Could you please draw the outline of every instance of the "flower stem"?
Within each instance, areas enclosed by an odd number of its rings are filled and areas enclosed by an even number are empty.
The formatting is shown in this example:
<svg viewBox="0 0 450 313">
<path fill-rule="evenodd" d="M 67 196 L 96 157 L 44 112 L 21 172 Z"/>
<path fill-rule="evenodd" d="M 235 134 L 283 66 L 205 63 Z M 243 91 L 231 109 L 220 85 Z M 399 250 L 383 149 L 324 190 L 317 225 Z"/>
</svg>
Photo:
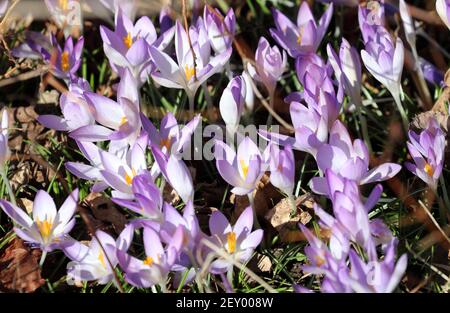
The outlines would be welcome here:
<svg viewBox="0 0 450 313">
<path fill-rule="evenodd" d="M 47 251 L 43 250 L 42 253 L 39 264 L 39 266 L 41 269 L 45 261 L 47 255 Z"/>
<path fill-rule="evenodd" d="M 372 148 L 370 138 L 368 131 L 367 121 L 365 117 L 362 113 L 361 107 L 362 105 L 362 103 L 357 103 L 356 106 L 357 113 L 361 124 L 361 126 L 363 138 L 367 146 L 369 153 L 370 156 L 372 152 Z"/>
<path fill-rule="evenodd" d="M 222 272 L 220 275 L 222 279 L 224 286 L 225 289 L 227 293 L 234 293 L 232 286 L 232 281 L 229 280 L 227 276 L 225 276 Z M 232 273 L 232 270 L 231 270 L 227 273 Z"/>
<path fill-rule="evenodd" d="M 7 176 L 6 170 L 4 166 L 0 166 L 0 173 L 4 184 L 5 184 L 11 203 L 15 206 L 17 206 L 17 204 L 14 192 L 13 191 L 9 180 Z"/>
<path fill-rule="evenodd" d="M 202 86 L 202 88 L 204 92 L 204 96 L 207 103 L 207 107 L 210 108 L 214 107 L 213 106 L 213 104 L 212 99 L 210 94 L 206 83 L 203 83 Z"/>
<path fill-rule="evenodd" d="M 195 94 L 189 94 L 188 92 L 189 108 L 189 109 L 192 114 L 194 113 L 195 105 Z"/>
<path fill-rule="evenodd" d="M 409 122 L 405 111 L 402 105 L 399 92 L 395 92 L 397 93 L 392 93 L 395 102 L 402 119 L 403 125 L 405 132 L 405 134 L 407 134 L 409 129 Z"/>
<path fill-rule="evenodd" d="M 247 194 L 249 201 L 251 208 L 252 206 L 253 216 L 253 226 L 255 230 L 257 229 L 261 229 L 256 212 L 256 209 L 254 204 L 254 200 L 253 193 L 251 192 Z"/>
</svg>

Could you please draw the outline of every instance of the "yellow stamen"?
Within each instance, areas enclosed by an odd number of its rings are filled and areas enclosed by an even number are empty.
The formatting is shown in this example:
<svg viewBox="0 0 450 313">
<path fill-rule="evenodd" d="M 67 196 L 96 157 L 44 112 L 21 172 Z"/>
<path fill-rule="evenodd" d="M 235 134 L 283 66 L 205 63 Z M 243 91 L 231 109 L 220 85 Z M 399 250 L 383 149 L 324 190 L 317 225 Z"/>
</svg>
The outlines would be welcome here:
<svg viewBox="0 0 450 313">
<path fill-rule="evenodd" d="M 169 137 L 165 139 L 161 139 L 160 144 L 161 149 L 163 147 L 164 147 L 168 150 L 170 150 L 170 149 L 172 142 L 170 135 Z"/>
<path fill-rule="evenodd" d="M 232 254 L 233 253 L 235 252 L 236 248 L 236 235 L 233 231 L 228 233 L 227 234 L 228 252 Z"/>
<path fill-rule="evenodd" d="M 153 258 L 148 256 L 147 256 L 145 260 L 143 262 L 145 265 L 152 266 L 154 262 Z"/>
<path fill-rule="evenodd" d="M 70 66 L 69 61 L 69 53 L 68 51 L 64 51 L 61 56 L 61 67 L 64 72 L 66 72 L 68 71 Z"/>
<path fill-rule="evenodd" d="M 424 169 L 425 172 L 431 177 L 433 176 L 434 172 L 434 170 L 432 166 L 428 163 L 426 163 Z"/>
<path fill-rule="evenodd" d="M 127 118 L 125 116 L 121 118 L 120 125 L 118 126 L 122 126 L 128 122 Z"/>
<path fill-rule="evenodd" d="M 63 11 L 67 11 L 68 7 L 68 0 L 59 0 L 59 6 Z"/>
<path fill-rule="evenodd" d="M 299 35 L 297 37 L 297 43 L 299 46 L 302 42 L 303 35 L 304 31 L 304 27 L 302 25 L 299 30 Z"/>
<path fill-rule="evenodd" d="M 132 46 L 133 43 L 133 39 L 130 32 L 128 32 L 127 36 L 123 37 L 123 41 L 125 45 L 128 49 Z"/>
<path fill-rule="evenodd" d="M 136 172 L 133 168 L 132 170 L 132 174 L 130 176 L 127 172 L 125 175 L 125 180 L 128 185 L 131 185 L 132 183 L 132 179 L 133 181 L 134 176 L 136 176 Z"/>
<path fill-rule="evenodd" d="M 98 257 L 98 259 L 104 268 L 106 268 L 106 264 L 105 259 L 103 252 L 100 251 Z"/>
<path fill-rule="evenodd" d="M 41 221 L 38 219 L 37 218 L 36 223 L 38 228 L 40 232 L 42 237 L 45 239 L 49 237 L 50 236 L 53 224 L 51 219 L 46 219 L 48 220 Z"/>
<path fill-rule="evenodd" d="M 191 67 L 186 64 L 185 67 L 185 75 L 187 80 L 189 81 L 195 73 L 195 68 L 193 67 Z"/>
<path fill-rule="evenodd" d="M 244 177 L 245 178 L 246 178 L 248 173 L 249 167 L 249 165 L 245 163 L 245 161 L 244 160 L 240 160 L 240 163 L 241 167 Z"/>
</svg>

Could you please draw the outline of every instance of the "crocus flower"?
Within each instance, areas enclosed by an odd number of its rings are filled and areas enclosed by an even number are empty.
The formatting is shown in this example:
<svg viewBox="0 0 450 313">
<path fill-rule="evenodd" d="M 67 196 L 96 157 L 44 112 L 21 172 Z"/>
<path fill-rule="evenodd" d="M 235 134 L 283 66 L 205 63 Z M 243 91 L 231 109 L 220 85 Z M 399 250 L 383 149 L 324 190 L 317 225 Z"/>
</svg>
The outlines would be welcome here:
<svg viewBox="0 0 450 313">
<path fill-rule="evenodd" d="M 210 44 L 203 24 L 199 18 L 198 27 L 191 27 L 189 30 L 193 52 L 190 46 L 188 36 L 185 30 L 179 21 L 176 22 L 175 41 L 175 46 L 177 63 L 167 54 L 159 50 L 154 47 L 150 46 L 150 52 L 157 70 L 152 73 L 153 79 L 160 85 L 170 88 L 184 89 L 188 96 L 192 111 L 194 107 L 194 99 L 196 92 L 201 84 L 214 74 L 221 70 L 228 60 L 231 54 L 231 47 L 223 52 L 211 58 Z"/>
<path fill-rule="evenodd" d="M 140 87 L 144 83 L 145 83 L 152 69 L 152 64 L 149 52 L 149 46 L 153 46 L 157 49 L 164 49 L 170 42 L 174 33 L 173 29 L 165 32 L 158 39 L 155 27 L 148 17 L 141 17 L 135 24 L 119 9 L 115 25 L 115 30 L 113 31 L 102 25 L 100 31 L 102 38 L 104 51 L 110 62 L 111 66 L 115 72 L 121 75 L 124 69 L 128 69 Z"/>
<path fill-rule="evenodd" d="M 409 142 L 407 142 L 409 152 L 415 163 L 406 162 L 405 164 L 406 168 L 425 182 L 433 189 L 436 189 L 438 180 L 442 172 L 444 159 L 446 141 L 446 137 L 444 133 L 435 118 L 431 118 L 428 127 L 419 134 L 409 130 Z"/>
<path fill-rule="evenodd" d="M 67 235 L 72 229 L 75 224 L 75 220 L 73 217 L 77 207 L 78 198 L 78 188 L 69 195 L 59 210 L 57 211 L 54 201 L 48 193 L 43 190 L 38 191 L 34 200 L 32 211 L 32 219 L 21 209 L 5 200 L 0 200 L 0 206 L 3 210 L 17 225 L 14 230 L 19 237 L 28 242 L 38 245 L 44 251 L 51 251 L 57 247 L 62 242 L 67 239 Z"/>
<path fill-rule="evenodd" d="M 446 26 L 450 29 L 450 1 L 446 0 L 436 0 L 436 10 L 439 16 Z"/>
<path fill-rule="evenodd" d="M 174 154 L 178 155 L 186 148 L 190 141 L 192 135 L 200 122 L 200 115 L 197 115 L 183 127 L 179 125 L 173 113 L 169 112 L 161 120 L 159 132 L 153 124 L 145 115 L 141 114 L 142 128 L 148 133 L 150 145 L 154 145 L 159 147 L 163 153 L 167 155 Z"/>
<path fill-rule="evenodd" d="M 122 159 L 112 153 L 105 151 L 100 151 L 100 156 L 104 170 L 99 170 L 105 182 L 114 189 L 112 192 L 113 197 L 129 199 L 133 198 L 134 192 L 133 193 L 132 183 L 135 176 L 142 174 L 146 171 L 147 167 L 145 152 L 146 148 L 146 140 L 140 140 L 144 143 L 136 142 L 129 151 L 126 158 Z"/>
<path fill-rule="evenodd" d="M 259 41 L 255 56 L 256 68 L 255 66 L 256 73 L 252 74 L 253 78 L 263 83 L 263 84 L 268 90 L 269 94 L 273 94 L 275 90 L 276 84 L 279 79 L 286 69 L 287 63 L 287 59 L 286 52 L 283 50 L 282 54 L 277 46 L 271 47 L 269 43 L 265 37 L 261 37 Z"/>
<path fill-rule="evenodd" d="M 141 124 L 139 108 L 139 97 L 137 87 L 137 83 L 129 71 L 125 70 L 118 87 L 117 98 L 117 102 L 98 94 L 86 91 L 84 96 L 89 106 L 93 108 L 95 120 L 102 125 L 89 125 L 81 127 L 70 133 L 70 137 L 80 141 L 90 141 L 92 142 L 110 140 L 115 141 L 120 141 L 126 144 L 133 145 L 139 136 L 141 131 Z"/>
<path fill-rule="evenodd" d="M 374 37 L 366 45 L 366 49 L 361 51 L 361 56 L 364 63 L 369 72 L 381 83 L 385 86 L 396 99 L 400 100 L 400 82 L 403 68 L 404 58 L 404 49 L 403 44 L 400 38 L 397 38 L 395 44 L 391 36 L 384 27 L 378 27 Z"/>
<path fill-rule="evenodd" d="M 88 245 L 75 240 L 68 240 L 61 245 L 61 248 L 65 254 L 72 261 L 67 264 L 67 272 L 68 278 L 77 281 L 97 281 L 98 284 L 106 284 L 114 280 L 114 269 L 118 263 L 116 252 L 117 249 L 115 240 L 109 235 L 98 229 Z"/>
<path fill-rule="evenodd" d="M 214 153 L 216 161 L 216 166 L 220 174 L 225 181 L 234 187 L 231 191 L 235 194 L 240 195 L 246 195 L 252 192 L 255 188 L 257 183 L 263 174 L 261 153 L 256 145 L 249 137 L 245 137 L 239 145 L 236 153 L 233 148 L 232 148 L 220 140 L 216 140 Z"/>
<path fill-rule="evenodd" d="M 117 14 L 118 16 L 120 9 L 126 17 L 132 21 L 136 18 L 135 17 L 137 9 L 137 0 L 100 0 L 100 4 L 101 3 L 117 17 Z"/>
<path fill-rule="evenodd" d="M 82 12 L 81 7 L 79 1 L 69 0 L 44 0 L 45 4 L 53 19 L 57 26 L 57 27 L 62 28 L 64 33 L 65 37 L 68 37 L 72 31 L 72 27 L 76 26 L 82 29 L 83 25 L 82 20 Z"/>
<path fill-rule="evenodd" d="M 384 25 L 384 15 L 385 17 L 384 8 L 384 1 L 374 1 L 368 2 L 367 6 L 359 5 L 358 10 L 358 19 L 361 33 L 365 44 L 371 41 L 376 36 L 377 28 Z"/>
<path fill-rule="evenodd" d="M 128 199 L 112 198 L 112 201 L 137 213 L 147 219 L 158 222 L 162 222 L 164 218 L 162 211 L 163 201 L 161 193 L 158 187 L 154 183 L 152 176 L 145 170 L 142 174 L 136 175 L 131 182 L 131 187 L 135 201 L 130 200 Z"/>
<path fill-rule="evenodd" d="M 65 42 L 64 48 L 62 50 L 61 48 L 56 40 L 56 36 L 52 36 L 52 42 L 53 50 L 48 53 L 43 53 L 44 61 L 50 65 L 50 69 L 53 74 L 58 77 L 64 79 L 68 79 L 75 75 L 81 63 L 81 56 L 84 43 L 84 38 L 80 37 L 75 45 L 74 45 L 72 37 L 68 37 Z"/>
<path fill-rule="evenodd" d="M 303 2 L 300 7 L 298 12 L 296 25 L 290 21 L 287 17 L 278 10 L 274 8 L 272 10 L 276 29 L 270 29 L 271 35 L 277 42 L 281 46 L 288 52 L 291 57 L 295 58 L 299 56 L 311 53 L 315 53 L 326 32 L 332 16 L 333 10 L 333 4 L 331 4 L 322 16 L 317 24 L 307 2 Z"/>
<path fill-rule="evenodd" d="M 181 227 L 177 228 L 169 243 L 164 247 L 158 234 L 152 229 L 148 227 L 144 227 L 143 234 L 143 238 L 145 254 L 145 258 L 142 260 L 128 254 L 125 250 L 121 249 L 117 250 L 117 256 L 121 267 L 125 273 L 125 280 L 134 286 L 144 288 L 148 288 L 159 284 L 164 290 L 168 275 L 172 267 L 177 260 L 184 240 L 184 233 Z"/>
<path fill-rule="evenodd" d="M 171 17 L 171 10 L 170 6 L 163 6 L 161 9 L 159 16 L 159 20 L 160 30 L 161 34 L 170 29 L 171 29 L 174 24 L 174 22 Z"/>
<path fill-rule="evenodd" d="M 1 0 L 0 3 L 0 17 L 1 17 L 5 14 L 9 4 L 9 0 Z"/>
<path fill-rule="evenodd" d="M 397 239 L 394 238 L 385 249 L 385 254 L 382 260 L 369 260 L 369 262 L 364 261 L 361 257 L 357 255 L 355 251 L 351 250 L 349 254 L 351 269 L 348 273 L 347 277 L 342 280 L 350 286 L 354 292 L 365 293 L 389 293 L 393 292 L 401 280 L 406 269 L 407 265 L 407 256 L 405 253 L 395 262 L 395 252 Z"/>
<path fill-rule="evenodd" d="M 279 189 L 289 196 L 291 196 L 293 193 L 295 182 L 294 183 L 295 175 L 295 161 L 293 152 L 291 146 L 286 146 L 282 149 L 279 148 L 279 146 L 271 142 L 266 149 L 265 153 L 267 160 L 269 164 L 270 174 L 270 181 L 272 185 Z"/>
<path fill-rule="evenodd" d="M 231 130 L 235 130 L 239 124 L 240 119 L 244 108 L 246 92 L 246 88 L 251 88 L 251 86 L 247 87 L 244 78 L 241 76 L 236 76 L 230 81 L 225 89 L 222 94 L 219 104 L 220 112 L 222 117 L 226 124 Z"/>
<path fill-rule="evenodd" d="M 215 52 L 219 54 L 224 52 L 231 47 L 233 39 L 235 34 L 236 28 L 236 18 L 234 12 L 231 7 L 224 18 L 218 9 L 211 9 L 209 6 L 205 6 L 203 19 L 205 28 L 210 42 L 211 46 Z M 211 11 L 215 10 L 215 12 Z"/>
<path fill-rule="evenodd" d="M 329 60 L 334 70 L 337 79 L 343 87 L 346 93 L 355 105 L 361 105 L 361 65 L 358 53 L 355 48 L 351 46 L 345 38 L 343 37 L 339 52 L 339 57 L 329 45 L 327 47 L 327 51 L 329 58 Z"/>
<path fill-rule="evenodd" d="M 193 200 L 194 192 L 194 188 L 192 178 L 189 170 L 185 163 L 177 156 L 172 153 L 169 157 L 161 151 L 158 146 L 152 145 L 151 147 L 154 158 L 158 165 L 161 172 L 166 180 L 174 189 L 178 194 L 185 204 L 189 202 L 187 201 Z"/>
<path fill-rule="evenodd" d="M 335 173 L 350 180 L 354 180 L 359 184 L 365 184 L 389 179 L 396 175 L 401 169 L 400 165 L 393 163 L 385 163 L 373 168 L 369 172 L 368 168 L 369 162 L 369 155 L 367 147 L 362 140 L 356 139 L 353 144 L 346 128 L 341 122 L 337 120 L 330 131 L 329 144 L 324 144 L 318 149 L 317 156 L 317 165 L 323 174 L 327 169 L 331 169 Z M 327 194 L 326 181 L 324 177 L 314 177 L 311 181 L 311 187 L 316 193 L 323 194 Z"/>
<path fill-rule="evenodd" d="M 259 245 L 263 237 L 263 230 L 259 229 L 252 232 L 253 222 L 253 215 L 251 207 L 247 207 L 240 215 L 234 226 L 231 226 L 226 217 L 219 211 L 212 212 L 209 222 L 209 227 L 211 234 L 211 240 L 219 249 L 223 249 L 232 259 L 238 262 L 243 263 L 249 260 L 257 246 Z M 211 263 L 210 272 L 214 274 L 226 273 L 232 270 L 233 264 L 227 259 L 219 257 Z"/>
<path fill-rule="evenodd" d="M 426 59 L 419 57 L 419 62 L 425 79 L 430 83 L 434 85 L 437 85 L 441 87 L 445 87 L 444 76 L 444 72 L 428 61 Z"/>
<path fill-rule="evenodd" d="M 49 59 L 51 55 L 52 47 L 52 43 L 49 36 L 47 36 L 39 32 L 31 31 L 25 31 L 25 42 L 16 47 L 12 51 L 12 55 L 18 58 L 43 59 Z"/>
<path fill-rule="evenodd" d="M 5 108 L 2 112 L 1 116 L 0 127 L 0 170 L 4 170 L 2 169 L 4 165 L 9 158 L 11 153 L 8 144 L 8 125 L 9 121 L 8 117 L 8 113 L 6 109 Z"/>
<path fill-rule="evenodd" d="M 36 119 L 46 127 L 60 131 L 72 131 L 84 126 L 95 124 L 95 119 L 93 114 L 94 110 L 86 101 L 83 94 L 85 91 L 89 92 L 90 88 L 88 82 L 82 78 L 78 78 L 69 84 L 69 91 L 61 95 L 60 100 L 60 105 L 63 118 L 55 115 L 41 115 Z"/>
</svg>

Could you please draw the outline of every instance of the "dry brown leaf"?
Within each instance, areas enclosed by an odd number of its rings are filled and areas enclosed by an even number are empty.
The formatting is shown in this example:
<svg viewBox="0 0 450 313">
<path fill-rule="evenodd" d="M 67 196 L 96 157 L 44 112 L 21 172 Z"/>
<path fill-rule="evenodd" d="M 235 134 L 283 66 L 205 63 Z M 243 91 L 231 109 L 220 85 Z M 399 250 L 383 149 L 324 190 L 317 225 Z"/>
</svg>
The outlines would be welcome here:
<svg viewBox="0 0 450 313">
<path fill-rule="evenodd" d="M 41 255 L 41 251 L 37 249 L 30 250 L 20 238 L 14 238 L 2 253 L 0 257 L 0 283 L 3 289 L 10 291 L 23 292 L 33 292 L 45 283 L 45 281 L 41 276 L 41 271 L 38 264 Z"/>
<path fill-rule="evenodd" d="M 292 208 L 289 198 L 283 198 L 280 202 L 265 215 L 265 219 L 280 233 L 280 239 L 284 242 L 295 242 L 304 240 L 304 236 L 297 226 L 299 222 L 305 225 L 312 219 L 311 215 L 306 211 L 301 208 L 302 207 L 306 209 L 312 209 L 314 204 L 314 200 L 311 194 L 308 193 L 301 196 L 296 199 L 296 211 L 293 215 Z"/>
</svg>

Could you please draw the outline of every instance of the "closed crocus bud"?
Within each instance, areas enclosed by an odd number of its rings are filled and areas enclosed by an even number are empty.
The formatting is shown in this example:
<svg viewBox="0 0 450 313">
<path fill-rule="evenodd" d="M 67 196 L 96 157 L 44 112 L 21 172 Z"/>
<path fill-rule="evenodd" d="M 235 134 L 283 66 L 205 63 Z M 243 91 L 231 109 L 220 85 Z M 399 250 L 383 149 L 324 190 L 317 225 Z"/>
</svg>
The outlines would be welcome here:
<svg viewBox="0 0 450 313">
<path fill-rule="evenodd" d="M 215 11 L 209 7 L 205 5 L 204 14 L 204 23 L 208 36 L 211 46 L 216 53 L 220 53 L 224 52 L 231 47 L 235 32 L 236 28 L 236 20 L 235 15 L 233 9 L 230 9 L 225 17 L 216 9 Z"/>
<path fill-rule="evenodd" d="M 2 112 L 0 124 L 0 169 L 4 166 L 5 162 L 9 159 L 10 153 L 10 151 L 8 145 L 8 114 L 6 109 L 5 108 Z"/>
<path fill-rule="evenodd" d="M 294 189 L 295 169 L 295 161 L 293 151 L 291 146 L 285 146 L 284 149 L 280 149 L 279 146 L 271 142 L 268 147 L 268 161 L 270 168 L 270 181 L 272 185 L 276 187 L 288 195 L 292 195 Z"/>
<path fill-rule="evenodd" d="M 275 87 L 277 82 L 285 70 L 287 63 L 287 59 L 286 52 L 281 53 L 277 46 L 271 47 L 268 41 L 262 36 L 259 41 L 255 56 L 257 77 L 254 77 L 258 79 L 265 85 L 270 95 L 275 91 Z"/>
<path fill-rule="evenodd" d="M 242 114 L 244 106 L 246 93 L 246 86 L 244 78 L 241 76 L 237 76 L 231 80 L 225 89 L 220 100 L 219 106 L 221 115 L 227 126 L 234 129 L 238 126 L 240 118 Z"/>
<path fill-rule="evenodd" d="M 254 105 L 254 93 L 253 91 L 251 78 L 249 74 L 245 71 L 243 71 L 242 76 L 245 82 L 246 87 L 245 102 L 245 106 L 248 111 L 253 111 Z"/>
<path fill-rule="evenodd" d="M 436 3 L 436 10 L 442 20 L 449 29 L 450 29 L 450 1 L 448 0 L 437 0 Z"/>
</svg>

